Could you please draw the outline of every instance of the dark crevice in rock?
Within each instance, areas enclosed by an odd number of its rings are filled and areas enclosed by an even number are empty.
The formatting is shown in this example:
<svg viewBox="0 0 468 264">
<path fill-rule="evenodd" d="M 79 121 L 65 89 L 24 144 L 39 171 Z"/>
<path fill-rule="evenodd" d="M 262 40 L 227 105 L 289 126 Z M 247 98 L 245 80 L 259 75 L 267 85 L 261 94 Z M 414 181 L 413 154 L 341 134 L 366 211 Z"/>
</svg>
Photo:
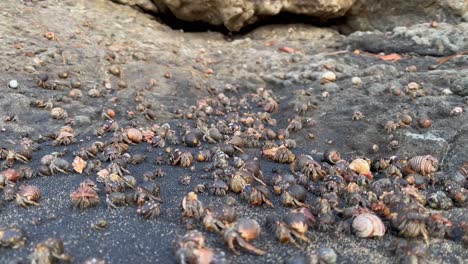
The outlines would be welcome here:
<svg viewBox="0 0 468 264">
<path fill-rule="evenodd" d="M 243 27 L 240 31 L 236 32 L 229 31 L 225 26 L 221 25 L 218 26 L 203 22 L 195 21 L 193 22 L 180 20 L 171 13 L 161 13 L 156 15 L 157 20 L 175 30 L 182 30 L 185 32 L 207 32 L 205 31 L 219 32 L 225 35 L 232 36 L 241 36 L 249 33 L 261 27 L 271 25 L 302 24 L 325 28 L 329 27 L 337 30 L 338 31 L 345 27 L 346 18 L 331 19 L 326 21 L 317 18 L 304 15 L 300 15 L 289 13 L 281 13 L 275 16 L 267 17 L 263 17 L 255 23 Z M 354 32 L 348 29 L 345 33 L 349 34 Z"/>
</svg>

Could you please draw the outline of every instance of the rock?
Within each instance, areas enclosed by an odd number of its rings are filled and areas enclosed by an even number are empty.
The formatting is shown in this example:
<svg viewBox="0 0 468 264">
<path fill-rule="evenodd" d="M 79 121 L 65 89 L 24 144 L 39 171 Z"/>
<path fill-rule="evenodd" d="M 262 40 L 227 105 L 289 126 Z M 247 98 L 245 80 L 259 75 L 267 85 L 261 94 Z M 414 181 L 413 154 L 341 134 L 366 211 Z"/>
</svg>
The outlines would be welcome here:
<svg viewBox="0 0 468 264">
<path fill-rule="evenodd" d="M 145 12 L 154 13 L 158 13 L 158 9 L 156 5 L 150 0 L 110 0 L 112 1 L 121 4 L 127 5 L 137 9 L 139 9 Z"/>
<path fill-rule="evenodd" d="M 167 13 L 170 12 L 178 18 L 187 21 L 199 21 L 208 23 L 214 25 L 223 25 L 231 31 L 238 31 L 245 26 L 253 23 L 257 21 L 259 17 L 263 17 L 276 15 L 282 12 L 286 12 L 296 14 L 306 15 L 326 20 L 332 18 L 342 17 L 351 7 L 356 0 L 331 0 L 327 1 L 317 0 L 304 1 L 296 0 L 263 1 L 247 0 L 152 0 L 156 6 L 154 9 Z M 112 1 L 140 8 L 146 10 L 152 10 L 149 6 L 148 0 L 112 0 Z"/>
<path fill-rule="evenodd" d="M 359 49 L 374 53 L 378 53 L 384 51 L 387 53 L 416 53 L 421 55 L 442 56 L 448 56 L 468 49 L 467 33 L 468 31 L 468 23 L 461 23 L 457 25 L 453 25 L 441 22 L 437 28 L 431 28 L 429 23 L 415 25 L 408 27 L 396 27 L 391 32 L 385 33 L 379 31 L 367 32 L 357 32 L 350 35 L 348 40 L 351 48 Z"/>
<path fill-rule="evenodd" d="M 11 89 L 17 89 L 19 85 L 17 81 L 18 80 L 14 80 L 14 79 L 10 81 L 8 85 Z"/>
<path fill-rule="evenodd" d="M 453 93 L 460 96 L 468 96 L 468 77 L 463 77 L 465 78 L 461 78 L 454 81 L 452 86 L 451 89 L 452 93 Z"/>
<path fill-rule="evenodd" d="M 468 22 L 468 2 L 463 0 L 419 0 L 413 1 L 399 0 L 395 1 L 389 0 L 311 0 L 307 1 L 293 0 L 258 1 L 254 0 L 111 0 L 114 2 L 131 6 L 137 9 L 152 13 L 170 13 L 179 19 L 192 22 L 199 21 L 219 26 L 223 25 L 231 31 L 238 31 L 247 25 L 254 23 L 261 18 L 272 16 L 285 12 L 292 14 L 305 15 L 325 20 L 346 16 L 345 22 L 340 26 L 342 31 L 349 33 L 358 30 L 378 30 L 385 31 L 397 27 L 432 21 L 452 23 L 458 23 L 464 20 Z M 433 27 L 439 26 L 434 22 Z"/>
<path fill-rule="evenodd" d="M 357 0 L 350 10 L 347 15 L 347 26 L 352 30 L 376 30 L 386 31 L 398 26 L 411 25 L 419 23 L 435 21 L 443 21 L 449 23 L 457 23 L 468 18 L 468 2 L 463 0 L 417 0 L 413 1 L 399 0 Z"/>
</svg>

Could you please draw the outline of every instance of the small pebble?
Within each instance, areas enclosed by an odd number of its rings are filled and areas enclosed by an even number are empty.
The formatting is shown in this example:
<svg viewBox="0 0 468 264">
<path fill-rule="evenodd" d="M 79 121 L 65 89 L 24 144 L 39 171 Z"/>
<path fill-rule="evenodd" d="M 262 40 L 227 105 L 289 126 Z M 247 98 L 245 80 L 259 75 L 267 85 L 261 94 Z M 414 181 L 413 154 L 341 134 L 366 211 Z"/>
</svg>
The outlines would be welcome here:
<svg viewBox="0 0 468 264">
<path fill-rule="evenodd" d="M 19 85 L 17 81 L 18 80 L 14 80 L 14 79 L 10 81 L 8 85 L 11 89 L 17 89 Z"/>
<path fill-rule="evenodd" d="M 225 204 L 229 206 L 233 206 L 237 204 L 237 202 L 235 198 L 231 196 L 227 196 L 225 199 Z"/>
</svg>

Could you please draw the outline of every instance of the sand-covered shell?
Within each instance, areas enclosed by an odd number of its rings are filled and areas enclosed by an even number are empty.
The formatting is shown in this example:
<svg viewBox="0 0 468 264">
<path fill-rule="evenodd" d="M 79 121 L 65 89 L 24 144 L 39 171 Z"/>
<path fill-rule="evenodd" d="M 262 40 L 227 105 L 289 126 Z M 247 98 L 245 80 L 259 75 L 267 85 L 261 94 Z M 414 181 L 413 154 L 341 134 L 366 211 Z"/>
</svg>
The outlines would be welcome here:
<svg viewBox="0 0 468 264">
<path fill-rule="evenodd" d="M 427 175 L 431 174 L 437 171 L 438 165 L 438 160 L 434 157 L 430 155 L 426 155 L 422 156 L 418 156 L 411 158 L 408 162 L 408 164 L 412 170 L 424 176 Z"/>
<path fill-rule="evenodd" d="M 87 162 L 80 157 L 78 156 L 76 156 L 72 164 L 73 169 L 77 172 L 81 174 L 86 167 L 87 163 Z"/>
<path fill-rule="evenodd" d="M 358 159 L 354 159 L 349 165 L 349 168 L 357 173 L 358 173 L 367 177 L 370 179 L 373 177 L 370 171 L 370 163 L 365 160 L 360 158 L 356 158 Z"/>
<path fill-rule="evenodd" d="M 385 227 L 381 219 L 377 216 L 373 214 L 369 213 L 364 213 L 359 215 L 353 220 L 352 227 L 354 231 L 357 236 L 362 238 L 377 237 L 382 237 L 385 233 Z"/>
</svg>

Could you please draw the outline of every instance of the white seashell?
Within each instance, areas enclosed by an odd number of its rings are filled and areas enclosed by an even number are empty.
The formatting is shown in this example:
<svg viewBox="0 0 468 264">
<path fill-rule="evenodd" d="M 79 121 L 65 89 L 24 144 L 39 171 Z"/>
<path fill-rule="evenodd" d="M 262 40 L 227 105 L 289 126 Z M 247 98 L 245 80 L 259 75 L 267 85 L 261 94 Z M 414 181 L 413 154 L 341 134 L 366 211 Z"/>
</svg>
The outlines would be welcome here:
<svg viewBox="0 0 468 264">
<path fill-rule="evenodd" d="M 362 82 L 361 78 L 357 77 L 353 77 L 351 80 L 352 84 L 356 86 L 362 86 L 363 82 Z"/>
<path fill-rule="evenodd" d="M 18 84 L 17 80 L 14 80 L 14 79 L 10 81 L 8 85 L 10 88 L 14 89 L 18 88 L 19 84 Z"/>
<path fill-rule="evenodd" d="M 460 115 L 464 111 L 462 107 L 455 107 L 451 110 L 450 115 L 454 116 L 456 115 Z"/>
<path fill-rule="evenodd" d="M 336 80 L 336 74 L 330 71 L 326 71 L 328 72 L 323 73 L 321 77 L 321 83 L 323 84 L 333 82 L 337 81 Z"/>
<path fill-rule="evenodd" d="M 377 216 L 373 214 L 369 213 L 364 213 L 359 215 L 353 220 L 352 227 L 354 231 L 357 236 L 362 238 L 375 237 L 382 237 L 385 233 L 385 227 L 381 219 Z"/>
<path fill-rule="evenodd" d="M 446 88 L 442 91 L 443 96 L 444 95 L 450 95 L 454 93 L 450 90 L 451 89 Z"/>
</svg>

